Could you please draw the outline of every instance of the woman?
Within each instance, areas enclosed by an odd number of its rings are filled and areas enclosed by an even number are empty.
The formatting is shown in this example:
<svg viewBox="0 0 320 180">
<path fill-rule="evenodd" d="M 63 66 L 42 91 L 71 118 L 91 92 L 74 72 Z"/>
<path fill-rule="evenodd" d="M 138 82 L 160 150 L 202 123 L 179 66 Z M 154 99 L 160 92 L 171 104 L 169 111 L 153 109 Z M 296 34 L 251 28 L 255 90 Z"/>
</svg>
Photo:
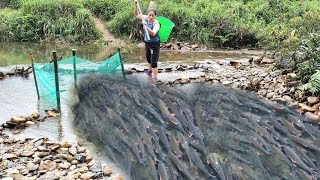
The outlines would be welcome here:
<svg viewBox="0 0 320 180">
<path fill-rule="evenodd" d="M 159 28 L 160 30 L 160 25 L 158 21 L 156 19 L 156 10 L 151 8 L 147 10 L 147 15 L 139 14 L 138 9 L 138 0 L 134 0 L 135 4 L 134 13 L 135 17 L 141 19 L 143 24 L 146 25 L 146 28 L 148 32 L 150 39 L 149 41 L 146 34 L 146 32 L 144 32 L 145 47 L 146 53 L 146 58 L 148 62 L 148 67 L 147 74 L 148 76 L 152 76 L 152 80 L 157 80 L 158 70 L 157 63 L 159 58 L 160 44 L 160 40 L 158 34 Z"/>
</svg>

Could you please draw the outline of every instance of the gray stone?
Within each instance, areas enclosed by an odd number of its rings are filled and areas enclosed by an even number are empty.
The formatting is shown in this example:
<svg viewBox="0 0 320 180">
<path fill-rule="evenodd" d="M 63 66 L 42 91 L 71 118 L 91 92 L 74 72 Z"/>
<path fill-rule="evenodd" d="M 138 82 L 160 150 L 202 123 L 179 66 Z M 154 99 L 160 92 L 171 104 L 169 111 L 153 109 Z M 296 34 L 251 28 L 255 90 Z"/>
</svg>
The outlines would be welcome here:
<svg viewBox="0 0 320 180">
<path fill-rule="evenodd" d="M 15 154 L 7 153 L 6 152 L 3 156 L 3 159 L 6 159 L 4 160 L 9 159 L 13 159 L 17 157 Z"/>
<path fill-rule="evenodd" d="M 38 169 L 39 165 L 37 164 L 35 164 L 31 162 L 30 161 L 27 165 L 27 169 L 30 171 L 34 171 Z"/>
<path fill-rule="evenodd" d="M 78 153 L 85 153 L 86 152 L 86 148 L 84 147 L 78 147 L 77 152 Z"/>
<path fill-rule="evenodd" d="M 267 93 L 266 97 L 269 99 L 273 98 L 276 94 L 275 92 L 270 92 L 268 93 Z"/>
</svg>

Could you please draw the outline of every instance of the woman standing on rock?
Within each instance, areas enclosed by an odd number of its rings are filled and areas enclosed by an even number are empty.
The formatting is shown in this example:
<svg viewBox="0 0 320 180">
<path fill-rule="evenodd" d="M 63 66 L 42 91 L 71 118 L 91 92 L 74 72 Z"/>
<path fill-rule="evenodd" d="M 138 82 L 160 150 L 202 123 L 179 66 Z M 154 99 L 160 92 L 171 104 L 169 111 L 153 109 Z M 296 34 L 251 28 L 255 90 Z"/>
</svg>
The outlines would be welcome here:
<svg viewBox="0 0 320 180">
<path fill-rule="evenodd" d="M 156 81 L 157 80 L 158 70 L 157 63 L 159 58 L 160 44 L 160 39 L 158 35 L 158 32 L 160 28 L 160 24 L 159 23 L 156 19 L 156 10 L 152 8 L 148 9 L 147 14 L 147 15 L 140 14 L 138 4 L 138 0 L 134 0 L 135 5 L 134 10 L 134 16 L 139 19 L 141 19 L 144 26 L 146 27 L 147 33 L 144 30 L 144 37 L 146 54 L 146 58 L 149 65 L 148 66 L 147 75 L 151 77 L 152 75 L 152 80 Z M 150 38 L 148 38 L 148 33 L 149 35 Z"/>
</svg>

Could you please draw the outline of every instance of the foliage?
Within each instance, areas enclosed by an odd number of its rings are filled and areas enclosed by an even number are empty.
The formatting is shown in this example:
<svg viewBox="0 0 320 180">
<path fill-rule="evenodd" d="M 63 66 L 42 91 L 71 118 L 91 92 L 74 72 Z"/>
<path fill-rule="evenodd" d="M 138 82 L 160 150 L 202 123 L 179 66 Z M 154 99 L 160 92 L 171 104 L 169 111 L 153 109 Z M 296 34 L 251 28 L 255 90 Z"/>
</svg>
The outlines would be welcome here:
<svg viewBox="0 0 320 180">
<path fill-rule="evenodd" d="M 313 75 L 316 71 L 320 69 L 320 35 L 319 33 L 315 33 L 310 35 L 307 39 L 303 39 L 300 45 L 294 55 L 294 59 L 297 70 L 298 68 L 299 75 L 303 82 L 307 82 L 307 81 L 311 75 Z"/>
<path fill-rule="evenodd" d="M 108 21 L 112 20 L 113 16 L 117 13 L 121 11 L 126 8 L 128 1 L 124 1 L 106 0 L 84 0 L 83 2 L 84 6 L 90 10 L 91 10 L 92 13 L 98 17 Z"/>
<path fill-rule="evenodd" d="M 57 41 L 78 42 L 85 42 L 99 37 L 99 35 L 95 28 L 93 21 L 91 18 L 91 14 L 88 10 L 84 9 L 82 3 L 76 3 L 72 0 L 57 0 L 59 1 L 51 0 L 32 0 L 23 2 L 21 10 L 14 15 L 2 16 L 4 26 L 8 29 L 0 29 L 0 34 L 8 34 L 8 30 L 12 35 L 2 40 L 24 41 L 39 41 L 43 40 L 52 41 L 59 40 Z M 0 14 L 4 14 L 8 11 L 2 10 Z"/>
<path fill-rule="evenodd" d="M 303 85 L 299 87 L 299 91 L 300 90 L 303 92 L 310 92 L 314 95 L 319 95 L 320 93 L 320 72 L 319 70 L 314 74 L 312 75 L 308 83 Z"/>
</svg>

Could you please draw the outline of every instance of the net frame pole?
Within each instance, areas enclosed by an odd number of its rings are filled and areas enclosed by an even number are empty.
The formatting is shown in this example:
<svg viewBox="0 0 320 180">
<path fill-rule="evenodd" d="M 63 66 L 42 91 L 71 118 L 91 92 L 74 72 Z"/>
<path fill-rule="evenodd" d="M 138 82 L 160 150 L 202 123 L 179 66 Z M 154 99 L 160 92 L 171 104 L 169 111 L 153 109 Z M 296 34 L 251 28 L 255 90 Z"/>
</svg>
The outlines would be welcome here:
<svg viewBox="0 0 320 180">
<path fill-rule="evenodd" d="M 74 78 L 74 84 L 77 89 L 77 75 L 76 70 L 77 72 L 76 63 L 76 49 L 72 49 L 73 60 L 73 64 Z"/>
<path fill-rule="evenodd" d="M 34 66 L 34 60 L 31 52 L 29 55 L 31 61 L 32 69 L 34 77 L 34 78 L 36 89 L 38 100 L 40 99 L 39 91 L 37 81 L 36 74 Z"/>
<path fill-rule="evenodd" d="M 118 49 L 119 57 L 121 66 L 122 72 L 124 79 L 125 80 L 126 80 L 126 76 L 124 68 L 124 65 L 122 60 L 121 51 L 119 47 Z"/>
<path fill-rule="evenodd" d="M 60 96 L 59 83 L 58 68 L 58 62 L 57 55 L 56 51 L 51 52 L 53 53 L 53 57 L 54 69 L 55 79 L 56 93 L 57 105 L 57 109 L 61 112 Z"/>
</svg>

